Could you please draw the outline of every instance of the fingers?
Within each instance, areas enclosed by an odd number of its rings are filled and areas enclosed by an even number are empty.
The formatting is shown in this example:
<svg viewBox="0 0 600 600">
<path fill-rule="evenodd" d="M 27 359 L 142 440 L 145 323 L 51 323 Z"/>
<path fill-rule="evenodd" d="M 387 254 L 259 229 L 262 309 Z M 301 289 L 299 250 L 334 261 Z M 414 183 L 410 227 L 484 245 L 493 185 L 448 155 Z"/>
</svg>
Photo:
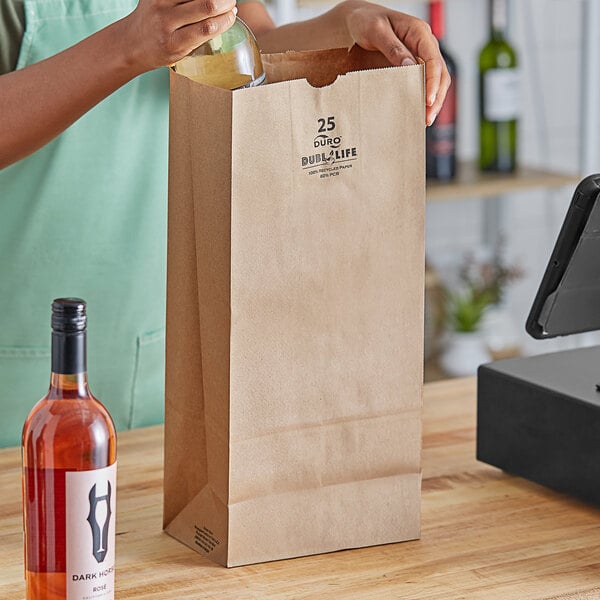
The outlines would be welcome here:
<svg viewBox="0 0 600 600">
<path fill-rule="evenodd" d="M 224 13 L 213 16 L 179 27 L 173 34 L 173 39 L 174 45 L 179 48 L 183 56 L 187 55 L 193 50 L 207 41 L 228 30 L 234 24 L 237 12 L 237 8 L 233 8 Z"/>
<path fill-rule="evenodd" d="M 451 81 L 447 68 L 439 49 L 439 44 L 427 23 L 413 17 L 403 16 L 396 21 L 397 26 L 395 30 L 396 35 L 403 40 L 407 47 L 417 56 L 424 60 L 426 67 L 426 125 L 431 125 L 439 113 Z"/>
<path fill-rule="evenodd" d="M 396 35 L 389 21 L 383 20 L 364 33 L 363 47 L 370 46 L 384 55 L 392 65 L 400 66 L 413 65 L 418 64 L 410 51 Z"/>
<path fill-rule="evenodd" d="M 391 64 L 401 66 L 415 65 L 417 62 L 410 51 L 401 43 L 396 40 L 394 45 L 387 44 L 379 49 L 380 52 L 384 54 Z"/>
<path fill-rule="evenodd" d="M 130 60 L 141 72 L 162 66 L 171 65 L 208 40 L 225 31 L 233 25 L 236 15 L 235 0 L 188 0 L 184 2 L 177 0 L 140 0 L 136 9 L 122 20 L 127 31 L 125 48 L 130 48 Z"/>
<path fill-rule="evenodd" d="M 443 59 L 440 61 L 436 59 L 430 59 L 426 64 L 426 122 L 428 126 L 432 125 L 440 111 L 451 83 L 451 79 Z"/>
<path fill-rule="evenodd" d="M 450 77 L 440 51 L 438 42 L 427 23 L 415 17 L 374 4 L 359 2 L 351 5 L 346 15 L 346 24 L 353 41 L 366 50 L 379 50 L 394 65 L 416 64 L 415 57 L 422 59 L 426 65 L 426 125 L 432 124 L 440 110 L 450 83 Z"/>
<path fill-rule="evenodd" d="M 234 9 L 236 5 L 235 0 L 190 0 L 179 4 L 173 8 L 173 17 L 172 24 L 174 28 L 179 28 L 198 23 L 204 20 L 228 13 Z"/>
<path fill-rule="evenodd" d="M 441 108 L 451 81 L 447 68 L 439 50 L 439 44 L 425 23 L 425 27 L 420 26 L 419 38 L 421 42 L 413 47 L 418 48 L 417 55 L 425 61 L 426 69 L 426 125 L 431 125 L 435 120 Z M 387 34 L 378 36 L 375 46 L 392 64 L 405 66 L 416 64 L 413 53 L 399 39 L 390 27 Z M 410 41 L 410 37 L 406 36 L 405 41 Z"/>
</svg>

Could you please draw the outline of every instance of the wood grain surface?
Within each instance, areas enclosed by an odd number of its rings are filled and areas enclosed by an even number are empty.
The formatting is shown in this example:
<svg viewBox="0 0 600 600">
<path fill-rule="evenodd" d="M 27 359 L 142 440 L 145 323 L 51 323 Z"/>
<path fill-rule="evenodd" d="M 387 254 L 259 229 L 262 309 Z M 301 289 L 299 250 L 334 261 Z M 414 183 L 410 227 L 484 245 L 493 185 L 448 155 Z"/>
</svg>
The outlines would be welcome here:
<svg viewBox="0 0 600 600">
<path fill-rule="evenodd" d="M 162 427 L 153 427 L 119 434 L 117 536 L 117 599 L 258 599 L 269 598 L 302 599 L 457 599 L 461 598 L 502 599 L 577 599 L 600 598 L 600 510 L 499 471 L 475 460 L 475 380 L 469 379 L 431 383 L 425 386 L 424 405 L 422 538 L 417 541 L 229 569 L 217 566 L 161 532 L 162 476 Z M 12 448 L 0 451 L 0 596 L 3 600 L 24 599 L 22 547 L 19 449 Z"/>
</svg>

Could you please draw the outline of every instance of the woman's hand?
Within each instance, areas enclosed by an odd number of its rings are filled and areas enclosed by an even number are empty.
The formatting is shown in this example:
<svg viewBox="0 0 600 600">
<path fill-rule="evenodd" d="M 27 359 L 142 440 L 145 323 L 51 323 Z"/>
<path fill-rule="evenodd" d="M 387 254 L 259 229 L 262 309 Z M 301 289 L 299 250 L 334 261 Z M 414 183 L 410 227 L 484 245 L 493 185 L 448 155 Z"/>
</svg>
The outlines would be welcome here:
<svg viewBox="0 0 600 600">
<path fill-rule="evenodd" d="M 440 52 L 438 42 L 427 23 L 415 17 L 361 0 L 348 0 L 337 6 L 344 12 L 346 25 L 349 33 L 356 44 L 367 50 L 378 50 L 394 65 L 416 64 L 415 56 L 421 58 L 426 64 L 426 121 L 428 126 L 432 124 L 440 110 L 450 83 L 450 76 Z"/>
<path fill-rule="evenodd" d="M 263 4 L 259 2 L 245 2 L 240 5 L 240 14 L 257 36 L 261 50 L 268 52 L 281 52 L 289 49 L 304 50 L 342 47 L 356 44 L 367 50 L 379 50 L 393 65 L 414 64 L 416 56 L 423 60 L 426 66 L 426 121 L 428 125 L 432 124 L 440 110 L 450 83 L 450 77 L 439 49 L 439 45 L 428 24 L 418 18 L 363 0 L 344 0 L 322 15 L 306 21 L 275 27 Z"/>
<path fill-rule="evenodd" d="M 123 44 L 133 67 L 142 72 L 163 66 L 171 65 L 208 40 L 224 32 L 233 25 L 237 12 L 234 0 L 190 0 L 183 2 L 179 0 L 140 0 L 135 10 L 115 25 L 122 28 Z"/>
</svg>

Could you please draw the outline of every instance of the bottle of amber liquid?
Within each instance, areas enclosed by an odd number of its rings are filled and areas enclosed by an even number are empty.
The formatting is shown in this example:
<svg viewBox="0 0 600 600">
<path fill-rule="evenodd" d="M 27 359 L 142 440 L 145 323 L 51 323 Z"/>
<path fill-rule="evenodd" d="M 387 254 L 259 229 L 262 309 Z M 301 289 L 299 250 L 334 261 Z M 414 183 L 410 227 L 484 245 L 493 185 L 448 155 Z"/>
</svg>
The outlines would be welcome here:
<svg viewBox="0 0 600 600">
<path fill-rule="evenodd" d="M 241 19 L 236 18 L 233 26 L 223 33 L 204 43 L 187 56 L 177 62 L 173 67 L 176 72 L 198 82 L 231 90 L 261 85 L 265 80 L 265 74 L 257 42 L 252 32 Z"/>
<path fill-rule="evenodd" d="M 112 600 L 114 596 L 116 491 L 116 437 L 114 425 L 108 411 L 89 392 L 86 371 L 86 303 L 78 298 L 56 299 L 52 305 L 52 371 L 48 393 L 34 406 L 24 425 L 22 439 L 26 600 L 95 600 Z"/>
</svg>

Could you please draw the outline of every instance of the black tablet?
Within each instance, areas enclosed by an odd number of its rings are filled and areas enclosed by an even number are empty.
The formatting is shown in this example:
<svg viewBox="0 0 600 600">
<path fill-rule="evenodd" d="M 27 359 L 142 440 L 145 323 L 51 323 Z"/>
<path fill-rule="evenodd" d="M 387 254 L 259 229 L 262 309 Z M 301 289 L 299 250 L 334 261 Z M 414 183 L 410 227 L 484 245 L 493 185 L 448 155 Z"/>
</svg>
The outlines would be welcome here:
<svg viewBox="0 0 600 600">
<path fill-rule="evenodd" d="M 577 186 L 526 323 L 526 330 L 533 338 L 542 339 L 596 330 L 600 328 L 600 202 L 597 201 L 600 194 L 600 173 L 585 178 Z"/>
</svg>

